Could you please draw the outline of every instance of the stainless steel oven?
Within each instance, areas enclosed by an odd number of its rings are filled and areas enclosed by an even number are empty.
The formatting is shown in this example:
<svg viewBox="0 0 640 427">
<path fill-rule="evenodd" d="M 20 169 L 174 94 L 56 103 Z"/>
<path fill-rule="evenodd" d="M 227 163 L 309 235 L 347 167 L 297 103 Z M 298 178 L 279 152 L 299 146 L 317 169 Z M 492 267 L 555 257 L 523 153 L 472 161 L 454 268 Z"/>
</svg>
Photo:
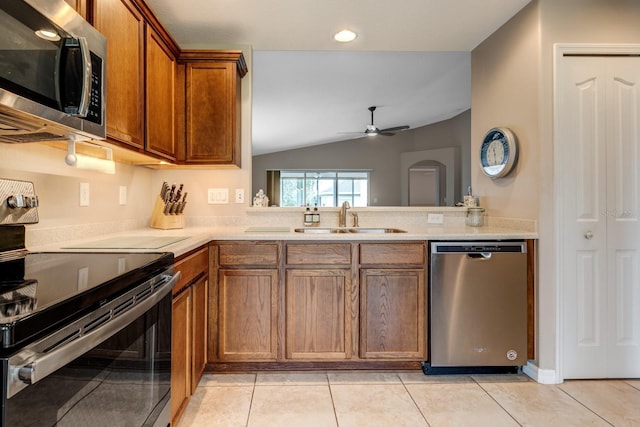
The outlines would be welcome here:
<svg viewBox="0 0 640 427">
<path fill-rule="evenodd" d="M 1 427 L 42 426 L 168 426 L 170 421 L 171 320 L 171 290 L 180 275 L 173 272 L 173 253 L 159 253 L 29 252 L 24 247 L 25 225 L 0 225 L 0 363 L 2 379 L 0 386 Z M 0 216 L 0 224 L 6 219 L 35 217 L 27 214 L 38 201 L 31 189 L 22 182 L 10 181 L 11 197 L 1 192 L 6 189 L 5 180 L 0 180 L 0 200 L 31 201 L 10 204 L 23 207 L 3 207 L 0 212 L 13 212 L 5 217 Z"/>
</svg>

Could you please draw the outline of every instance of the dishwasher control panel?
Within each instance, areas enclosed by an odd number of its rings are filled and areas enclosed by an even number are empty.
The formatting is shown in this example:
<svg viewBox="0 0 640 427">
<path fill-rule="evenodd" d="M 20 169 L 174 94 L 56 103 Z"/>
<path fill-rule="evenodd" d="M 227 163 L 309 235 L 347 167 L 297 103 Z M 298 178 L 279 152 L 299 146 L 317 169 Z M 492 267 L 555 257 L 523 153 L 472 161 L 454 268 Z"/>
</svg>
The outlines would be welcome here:
<svg viewBox="0 0 640 427">
<path fill-rule="evenodd" d="M 521 241 L 505 242 L 431 242 L 431 249 L 432 253 L 493 253 L 497 252 L 506 253 L 526 253 L 526 244 Z"/>
</svg>

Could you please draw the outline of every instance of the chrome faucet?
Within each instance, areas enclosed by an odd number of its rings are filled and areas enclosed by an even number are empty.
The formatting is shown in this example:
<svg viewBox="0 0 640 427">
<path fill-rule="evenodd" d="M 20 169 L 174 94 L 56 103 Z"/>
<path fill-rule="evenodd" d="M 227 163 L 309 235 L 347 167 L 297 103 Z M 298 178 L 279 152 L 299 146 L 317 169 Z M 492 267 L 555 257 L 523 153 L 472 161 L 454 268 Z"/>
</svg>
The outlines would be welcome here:
<svg viewBox="0 0 640 427">
<path fill-rule="evenodd" d="M 348 201 L 344 201 L 341 207 L 339 214 L 339 227 L 346 227 L 346 216 L 347 218 L 346 212 L 350 207 L 350 205 Z"/>
</svg>

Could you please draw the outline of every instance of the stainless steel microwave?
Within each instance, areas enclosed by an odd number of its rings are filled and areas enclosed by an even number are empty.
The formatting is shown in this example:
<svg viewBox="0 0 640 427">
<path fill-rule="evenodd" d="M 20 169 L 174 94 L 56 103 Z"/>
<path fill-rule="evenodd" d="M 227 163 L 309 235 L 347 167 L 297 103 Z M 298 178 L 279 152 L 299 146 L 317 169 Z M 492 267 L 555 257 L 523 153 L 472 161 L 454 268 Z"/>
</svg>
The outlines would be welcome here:
<svg viewBox="0 0 640 427">
<path fill-rule="evenodd" d="M 63 0 L 1 0 L 0 5 L 0 141 L 13 143 L 63 140 L 104 139 L 106 135 L 105 99 L 106 39 Z"/>
</svg>

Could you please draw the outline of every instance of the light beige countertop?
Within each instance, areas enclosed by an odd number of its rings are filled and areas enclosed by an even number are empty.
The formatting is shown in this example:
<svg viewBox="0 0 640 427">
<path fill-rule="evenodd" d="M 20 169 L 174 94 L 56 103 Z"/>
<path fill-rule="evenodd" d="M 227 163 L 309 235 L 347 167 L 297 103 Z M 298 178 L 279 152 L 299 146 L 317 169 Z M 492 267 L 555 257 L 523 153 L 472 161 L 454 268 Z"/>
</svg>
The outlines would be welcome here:
<svg viewBox="0 0 640 427">
<path fill-rule="evenodd" d="M 32 251 L 68 251 L 91 252 L 173 252 L 175 258 L 215 240 L 240 241 L 271 240 L 320 241 L 379 241 L 456 240 L 461 241 L 521 239 L 537 239 L 537 232 L 497 226 L 470 227 L 463 225 L 401 227 L 406 233 L 303 233 L 295 232 L 296 226 L 244 226 L 187 227 L 182 229 L 166 230 L 147 228 L 141 228 L 104 235 L 30 247 L 27 248 Z"/>
<path fill-rule="evenodd" d="M 536 220 L 506 218 L 490 215 L 484 217 L 485 225 L 480 227 L 466 226 L 466 209 L 449 207 L 439 208 L 395 207 L 352 208 L 349 212 L 347 224 L 353 225 L 352 212 L 358 212 L 360 228 L 394 228 L 406 231 L 401 233 L 299 233 L 294 230 L 315 227 L 306 227 L 302 224 L 304 208 L 246 208 L 245 215 L 228 217 L 214 216 L 186 216 L 186 228 L 165 230 L 150 228 L 144 222 L 136 220 L 47 227 L 40 225 L 26 228 L 26 247 L 31 251 L 136 252 L 173 252 L 176 258 L 213 241 L 227 240 L 246 241 L 268 240 L 315 241 L 382 241 L 451 240 L 461 241 L 523 239 L 538 239 Z M 320 208 L 321 220 L 318 228 L 337 228 L 339 208 Z"/>
</svg>

